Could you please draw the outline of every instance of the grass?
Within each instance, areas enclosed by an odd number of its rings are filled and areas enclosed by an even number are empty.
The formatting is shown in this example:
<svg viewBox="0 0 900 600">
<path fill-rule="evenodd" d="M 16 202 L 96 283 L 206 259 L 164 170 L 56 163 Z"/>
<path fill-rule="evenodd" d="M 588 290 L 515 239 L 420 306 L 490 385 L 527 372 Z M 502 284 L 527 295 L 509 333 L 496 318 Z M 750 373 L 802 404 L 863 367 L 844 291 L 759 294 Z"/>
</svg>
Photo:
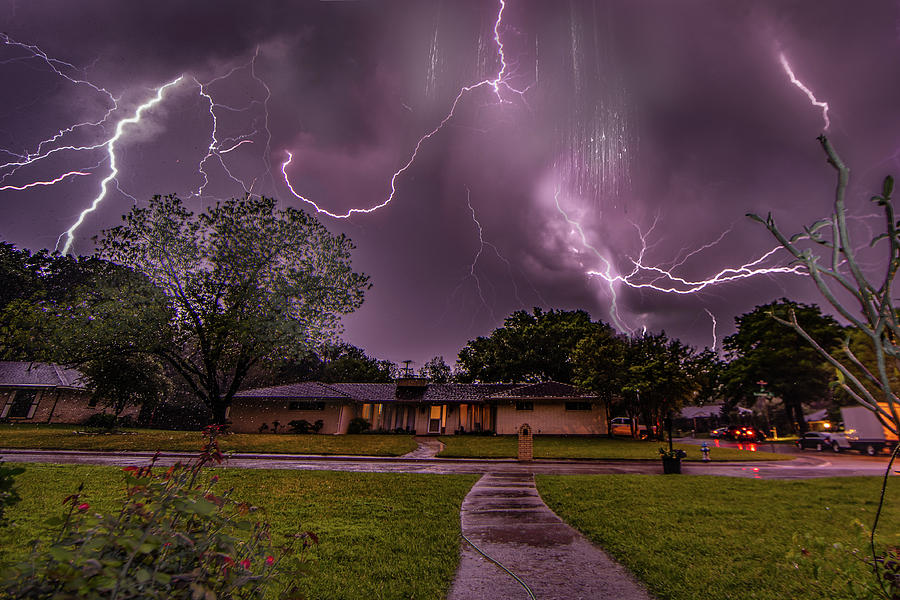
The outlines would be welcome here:
<svg viewBox="0 0 900 600">
<path fill-rule="evenodd" d="M 262 507 L 276 534 L 289 535 L 300 529 L 315 532 L 321 541 L 309 554 L 310 568 L 301 581 L 307 597 L 319 599 L 442 598 L 452 582 L 459 556 L 459 505 L 477 477 L 470 475 L 433 475 L 219 469 L 221 489 L 235 486 L 235 497 Z M 61 514 L 61 500 L 83 481 L 91 509 L 109 510 L 115 506 L 114 498 L 123 491 L 120 470 L 115 467 L 31 465 L 17 479 L 23 500 L 7 514 L 14 524 L 0 530 L 0 562 L 24 555 L 28 540 L 48 534 L 43 523 L 48 517 Z"/>
<path fill-rule="evenodd" d="M 868 554 L 868 528 L 872 523 L 880 491 L 881 478 L 842 478 L 784 481 L 699 477 L 610 475 L 606 476 L 537 476 L 541 496 L 556 513 L 627 566 L 660 600 L 693 600 L 701 597 L 722 600 L 840 599 L 877 598 L 865 588 L 874 584 L 869 568 L 851 549 L 858 548 L 863 559 Z M 900 545 L 900 484 L 892 478 L 878 531 L 880 545 Z"/>
<path fill-rule="evenodd" d="M 658 448 L 667 444 L 651 441 L 641 441 L 623 438 L 542 436 L 534 436 L 534 458 L 572 459 L 659 460 Z M 438 457 L 475 458 L 515 458 L 517 454 L 517 436 L 483 436 L 465 435 L 461 436 L 445 436 L 438 439 L 446 445 Z M 793 457 L 773 453 L 744 451 L 731 448 L 712 448 L 710 455 L 712 461 L 788 460 Z M 699 461 L 703 459 L 699 446 L 675 443 L 674 447 L 684 449 L 688 455 L 686 460 Z"/>
<path fill-rule="evenodd" d="M 15 448 L 69 450 L 95 450 L 198 451 L 202 444 L 201 432 L 142 429 L 132 429 L 123 434 L 79 434 L 74 432 L 85 428 L 75 425 L 0 425 L 0 448 Z M 414 450 L 417 446 L 412 436 L 395 434 L 389 435 L 344 435 L 252 434 L 234 433 L 220 437 L 220 445 L 223 451 L 262 453 L 387 456 L 399 456 Z"/>
</svg>

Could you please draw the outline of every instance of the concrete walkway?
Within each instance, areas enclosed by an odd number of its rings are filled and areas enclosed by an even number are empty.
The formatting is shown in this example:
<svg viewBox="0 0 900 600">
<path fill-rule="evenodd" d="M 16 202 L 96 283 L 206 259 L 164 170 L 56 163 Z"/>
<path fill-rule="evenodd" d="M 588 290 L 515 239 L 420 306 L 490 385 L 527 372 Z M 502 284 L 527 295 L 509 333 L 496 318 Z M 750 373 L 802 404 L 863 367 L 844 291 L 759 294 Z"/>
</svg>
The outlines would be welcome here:
<svg viewBox="0 0 900 600">
<path fill-rule="evenodd" d="M 648 600 L 652 597 L 623 567 L 556 516 L 544 503 L 537 492 L 532 474 L 490 473 L 483 476 L 473 487 L 462 504 L 461 521 L 463 535 L 485 553 L 511 571 L 528 586 L 535 597 L 544 600 L 610 599 L 623 600 Z M 513 599 L 527 599 L 531 597 L 525 587 L 493 562 L 488 560 L 463 540 L 460 562 L 448 600 Z"/>
<path fill-rule="evenodd" d="M 408 459 L 424 459 L 435 458 L 438 453 L 444 449 L 444 444 L 434 437 L 420 436 L 416 436 L 414 439 L 418 445 L 417 449 L 402 456 L 401 458 Z"/>
</svg>

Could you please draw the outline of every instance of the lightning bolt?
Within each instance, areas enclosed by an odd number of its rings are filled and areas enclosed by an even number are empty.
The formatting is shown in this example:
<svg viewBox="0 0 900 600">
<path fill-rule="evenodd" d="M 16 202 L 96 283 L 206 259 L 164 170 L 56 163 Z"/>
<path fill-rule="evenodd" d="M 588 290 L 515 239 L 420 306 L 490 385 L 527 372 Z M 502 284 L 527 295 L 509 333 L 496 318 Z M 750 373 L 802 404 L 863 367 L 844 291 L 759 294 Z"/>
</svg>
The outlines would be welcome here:
<svg viewBox="0 0 900 600">
<path fill-rule="evenodd" d="M 0 191 L 4 191 L 11 190 L 20 191 L 34 187 L 41 186 L 51 186 L 70 177 L 77 176 L 86 176 L 91 174 L 86 172 L 73 171 L 64 174 L 50 181 L 39 181 L 33 182 L 19 186 L 9 185 L 0 187 Z"/>
<path fill-rule="evenodd" d="M 486 244 L 483 235 L 483 229 L 481 224 L 478 220 L 474 209 L 471 204 L 470 194 L 470 190 L 466 188 L 467 193 L 466 198 L 467 205 L 472 215 L 472 219 L 477 229 L 479 241 L 479 246 L 474 258 L 470 266 L 470 277 L 474 279 L 478 293 L 483 305 L 490 311 L 492 319 L 496 321 L 496 317 L 491 306 L 489 306 L 484 296 L 480 280 L 476 273 L 476 266 L 482 254 Z"/>
<path fill-rule="evenodd" d="M 248 111 L 255 105 L 261 105 L 264 113 L 262 131 L 265 135 L 265 149 L 269 150 L 271 137 L 268 125 L 268 102 L 271 96 L 270 87 L 256 74 L 256 62 L 260 52 L 258 47 L 248 62 L 204 83 L 194 77 L 184 74 L 171 81 L 156 88 L 154 94 L 129 115 L 116 121 L 112 118 L 121 108 L 118 99 L 108 90 L 76 74 L 79 70 L 74 64 L 50 56 L 39 47 L 15 41 L 6 34 L 0 34 L 0 42 L 8 48 L 24 51 L 23 55 L 5 60 L 1 64 L 31 60 L 39 62 L 56 76 L 78 87 L 86 87 L 98 94 L 106 101 L 107 106 L 100 119 L 84 121 L 59 129 L 42 140 L 32 149 L 20 153 L 1 147 L 0 152 L 10 157 L 5 163 L 0 163 L 0 185 L 4 183 L 21 170 L 60 155 L 102 151 L 104 155 L 91 168 L 66 172 L 52 179 L 28 182 L 20 185 L 9 184 L 0 186 L 0 191 L 21 191 L 40 186 L 51 186 L 73 177 L 90 175 L 105 162 L 109 162 L 109 171 L 99 184 L 99 191 L 87 208 L 80 212 L 72 226 L 58 237 L 56 247 L 64 253 L 71 251 L 75 233 L 89 214 L 95 211 L 108 195 L 112 186 L 120 193 L 136 203 L 137 199 L 120 187 L 117 177 L 119 172 L 117 146 L 132 125 L 138 124 L 146 112 L 161 103 L 168 90 L 186 80 L 192 81 L 197 87 L 199 96 L 207 102 L 211 123 L 210 144 L 196 167 L 202 182 L 190 196 L 203 196 L 210 181 L 208 166 L 214 160 L 230 181 L 237 183 L 249 194 L 252 190 L 254 183 L 248 184 L 232 172 L 225 160 L 224 156 L 247 144 L 253 144 L 255 136 L 261 133 L 257 128 L 221 140 L 219 133 L 219 112 L 240 113 Z M 251 100 L 247 106 L 235 107 L 215 101 L 210 87 L 231 77 L 240 70 L 247 70 L 251 78 L 264 89 L 266 94 L 263 100 Z M 113 132 L 96 143 L 78 144 L 65 144 L 66 137 L 91 129 L 101 129 L 115 122 Z M 264 157 L 267 172 L 271 171 L 268 158 Z"/>
<path fill-rule="evenodd" d="M 610 291 L 610 319 L 618 330 L 633 335 L 635 330 L 625 323 L 619 312 L 617 293 L 617 286 L 625 286 L 635 289 L 644 289 L 666 294 L 693 295 L 712 286 L 763 275 L 787 274 L 802 275 L 806 273 L 802 265 L 787 265 L 766 266 L 767 261 L 784 248 L 776 246 L 757 257 L 737 267 L 727 267 L 703 279 L 692 279 L 681 276 L 675 272 L 676 268 L 684 264 L 688 258 L 717 245 L 727 233 L 689 253 L 669 267 L 655 265 L 646 263 L 646 254 L 648 247 L 648 237 L 656 223 L 645 234 L 636 226 L 640 249 L 636 257 L 627 257 L 632 266 L 629 272 L 617 272 L 610 259 L 589 242 L 583 226 L 566 212 L 560 204 L 558 187 L 554 194 L 554 202 L 557 210 L 578 238 L 584 248 L 597 257 L 600 265 L 584 272 L 587 277 L 604 281 Z M 717 343 L 714 331 L 714 345 Z"/>
<path fill-rule="evenodd" d="M 344 213 L 332 212 L 318 205 L 315 201 L 302 195 L 294 188 L 287 171 L 293 160 L 293 153 L 286 151 L 287 159 L 281 164 L 281 170 L 286 187 L 293 196 L 310 206 L 319 213 L 338 219 L 345 219 L 355 214 L 366 214 L 374 212 L 390 204 L 396 195 L 398 178 L 412 167 L 423 144 L 439 133 L 448 122 L 455 116 L 456 110 L 463 98 L 475 90 L 486 87 L 490 88 L 500 104 L 511 102 L 504 97 L 503 91 L 516 94 L 523 100 L 528 88 L 520 89 L 513 87 L 508 80 L 508 65 L 500 32 L 503 15 L 506 5 L 505 0 L 500 0 L 499 8 L 493 28 L 493 38 L 496 45 L 500 68 L 493 78 L 484 80 L 462 87 L 451 104 L 449 111 L 436 127 L 418 139 L 408 160 L 389 179 L 390 192 L 384 200 L 368 208 L 352 208 Z"/>
<path fill-rule="evenodd" d="M 74 238 L 74 232 L 81 225 L 88 214 L 96 210 L 107 194 L 109 185 L 116 177 L 118 173 L 117 159 L 115 151 L 115 144 L 122 136 L 127 126 L 139 123 L 144 112 L 157 105 L 161 102 L 166 91 L 177 85 L 183 80 L 184 76 L 179 77 L 163 85 L 158 88 L 154 97 L 139 106 L 131 117 L 122 119 L 117 123 L 114 134 L 105 144 L 109 161 L 110 169 L 109 174 L 100 182 L 100 191 L 88 207 L 81 212 L 73 225 L 59 237 L 60 241 L 65 236 L 65 242 L 61 250 L 62 254 L 67 254 L 71 248 Z"/>
<path fill-rule="evenodd" d="M 612 273 L 613 265 L 597 248 L 589 243 L 586 235 L 580 223 L 570 218 L 559 202 L 559 188 L 557 188 L 554 195 L 554 202 L 557 209 L 566 221 L 578 234 L 584 247 L 590 250 L 600 261 L 603 265 L 603 272 L 587 271 L 588 275 L 598 275 L 607 282 L 610 291 L 611 301 L 609 314 L 611 319 L 618 330 L 633 335 L 634 330 L 626 325 L 623 320 L 619 317 L 617 303 L 616 282 L 624 282 L 628 280 Z"/>
<path fill-rule="evenodd" d="M 830 122 L 828 114 L 829 106 L 827 102 L 819 101 L 808 87 L 796 77 L 784 53 L 779 53 L 779 59 L 782 66 L 792 83 L 806 94 L 812 105 L 821 108 L 824 125 L 823 131 L 829 130 Z"/>
<path fill-rule="evenodd" d="M 704 311 L 708 314 L 712 321 L 712 343 L 711 350 L 714 352 L 718 352 L 716 351 L 717 343 L 717 323 L 715 315 L 710 311 L 704 307 Z"/>
</svg>

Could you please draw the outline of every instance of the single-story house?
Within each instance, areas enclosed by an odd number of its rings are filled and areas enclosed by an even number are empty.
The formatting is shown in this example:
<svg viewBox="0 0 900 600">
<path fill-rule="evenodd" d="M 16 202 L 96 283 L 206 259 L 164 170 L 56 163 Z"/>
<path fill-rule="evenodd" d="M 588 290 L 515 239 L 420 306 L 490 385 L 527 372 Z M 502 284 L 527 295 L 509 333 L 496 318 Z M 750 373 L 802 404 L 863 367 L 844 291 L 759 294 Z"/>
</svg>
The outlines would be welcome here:
<svg viewBox="0 0 900 600">
<path fill-rule="evenodd" d="M 79 371 L 48 363 L 21 361 L 0 361 L 0 420 L 16 423 L 82 423 L 94 414 L 105 412 L 103 404 L 97 402 L 82 380 L 82 375 Z M 130 416 L 136 416 L 137 408 L 124 411 Z"/>
<path fill-rule="evenodd" d="M 333 383 L 307 382 L 242 391 L 235 394 L 228 412 L 233 432 L 252 432 L 271 428 L 275 420 L 284 428 L 292 421 L 324 422 L 320 434 L 346 434 L 351 419 L 362 418 L 369 422 L 372 430 L 403 431 L 436 435 L 467 432 L 490 431 L 500 434 L 514 434 L 522 424 L 528 423 L 535 434 L 597 435 L 606 433 L 606 416 L 599 399 L 573 386 L 555 382 L 527 384 L 434 384 L 420 378 L 402 378 L 393 383 Z"/>
</svg>

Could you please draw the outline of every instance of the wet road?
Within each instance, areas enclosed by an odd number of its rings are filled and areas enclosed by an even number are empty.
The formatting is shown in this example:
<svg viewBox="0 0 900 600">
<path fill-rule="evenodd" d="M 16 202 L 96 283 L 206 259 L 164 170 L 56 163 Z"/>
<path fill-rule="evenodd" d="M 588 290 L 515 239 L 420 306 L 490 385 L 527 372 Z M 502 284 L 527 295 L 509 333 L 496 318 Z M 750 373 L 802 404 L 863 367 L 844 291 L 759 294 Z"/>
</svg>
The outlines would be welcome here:
<svg viewBox="0 0 900 600">
<path fill-rule="evenodd" d="M 527 464 L 511 459 L 435 459 L 358 457 L 350 456 L 313 456 L 258 454 L 232 454 L 222 466 L 228 468 L 327 470 L 366 472 L 451 474 L 456 473 L 585 474 L 660 474 L 662 470 L 660 461 L 537 460 Z M 682 473 L 689 475 L 711 475 L 768 479 L 791 479 L 840 476 L 881 476 L 887 465 L 887 457 L 876 457 L 807 453 L 791 461 L 728 463 L 709 463 L 683 462 Z M 147 464 L 155 454 L 150 452 L 0 450 L 0 456 L 7 462 L 29 462 L 126 466 Z M 196 454 L 171 452 L 159 454 L 158 464 L 165 465 L 191 460 Z"/>
</svg>

